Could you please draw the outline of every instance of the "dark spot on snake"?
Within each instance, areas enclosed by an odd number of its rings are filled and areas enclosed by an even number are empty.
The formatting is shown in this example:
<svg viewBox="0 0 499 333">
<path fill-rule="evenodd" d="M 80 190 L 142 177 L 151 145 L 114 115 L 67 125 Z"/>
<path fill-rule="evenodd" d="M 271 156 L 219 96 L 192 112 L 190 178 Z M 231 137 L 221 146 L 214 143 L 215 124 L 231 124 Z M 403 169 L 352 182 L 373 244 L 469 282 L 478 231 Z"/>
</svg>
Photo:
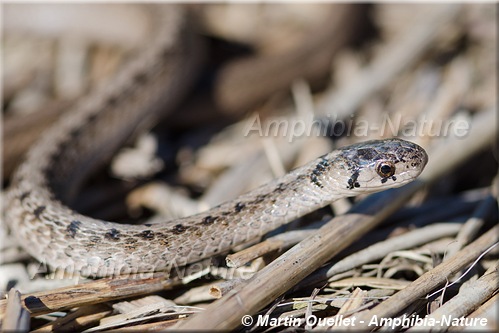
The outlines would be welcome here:
<svg viewBox="0 0 499 333">
<path fill-rule="evenodd" d="M 120 233 L 117 229 L 113 228 L 110 229 L 110 230 L 105 233 L 105 238 L 111 240 L 119 240 L 120 238 Z"/>
<path fill-rule="evenodd" d="M 179 234 L 180 234 L 186 231 L 187 229 L 187 227 L 186 227 L 181 224 L 177 224 L 177 226 L 176 224 L 172 230 L 173 233 L 178 235 Z"/>
<path fill-rule="evenodd" d="M 133 244 L 127 244 L 126 243 L 125 248 L 128 251 L 132 251 L 136 250 L 137 247 Z"/>
<path fill-rule="evenodd" d="M 168 241 L 164 239 L 160 238 L 159 239 L 158 237 L 156 241 L 160 243 L 161 245 L 166 247 L 167 246 L 169 245 Z"/>
<path fill-rule="evenodd" d="M 329 169 L 330 165 L 330 161 L 323 156 L 320 161 L 316 164 L 316 165 L 313 171 L 312 169 L 312 174 L 310 177 L 310 181 L 311 179 L 312 183 L 321 188 L 323 188 L 323 184 L 320 182 L 319 177 L 321 176 Z"/>
<path fill-rule="evenodd" d="M 240 202 L 238 202 L 235 206 L 235 210 L 236 212 L 240 212 L 244 209 L 246 205 Z"/>
<path fill-rule="evenodd" d="M 255 200 L 252 201 L 253 204 L 257 204 L 263 202 L 266 198 L 269 195 L 265 194 L 261 194 L 257 195 Z"/>
<path fill-rule="evenodd" d="M 392 176 L 391 178 L 394 182 L 395 181 L 397 180 L 396 176 Z"/>
<path fill-rule="evenodd" d="M 79 229 L 80 224 L 81 226 L 81 221 L 73 220 L 69 225 L 66 230 L 70 237 L 71 236 L 73 238 L 75 237 L 76 233 Z"/>
<path fill-rule="evenodd" d="M 323 188 L 323 186 L 316 175 L 311 175 L 311 177 L 310 178 L 312 183 L 321 188 Z"/>
<path fill-rule="evenodd" d="M 40 206 L 36 208 L 33 213 L 36 217 L 36 218 L 40 218 L 41 213 L 46 209 L 46 206 Z"/>
<path fill-rule="evenodd" d="M 382 184 L 385 184 L 386 183 L 388 178 L 382 178 L 381 181 Z"/>
<path fill-rule="evenodd" d="M 147 227 L 149 227 L 153 225 L 149 223 L 148 223 L 143 225 Z"/>
<path fill-rule="evenodd" d="M 322 174 L 325 171 L 329 168 L 330 164 L 330 163 L 326 158 L 322 158 L 321 161 L 319 161 L 315 168 L 313 172 L 318 175 Z"/>
<path fill-rule="evenodd" d="M 221 213 L 223 216 L 226 216 L 231 214 L 231 212 L 227 211 L 225 211 Z"/>
<path fill-rule="evenodd" d="M 137 241 L 138 240 L 132 237 L 129 237 L 125 239 L 125 243 L 126 242 L 128 246 L 132 246 L 131 245 L 136 243 Z"/>
<path fill-rule="evenodd" d="M 286 189 L 286 185 L 283 183 L 279 183 L 274 190 L 274 192 L 278 193 L 282 192 Z"/>
<path fill-rule="evenodd" d="M 348 183 L 347 188 L 348 189 L 353 189 L 355 187 L 360 187 L 360 185 L 357 181 L 359 174 L 358 170 L 357 172 L 356 170 L 348 180 L 347 183 Z"/>
<path fill-rule="evenodd" d="M 27 191 L 23 192 L 20 196 L 19 199 L 21 203 L 30 195 L 31 191 Z"/>
<path fill-rule="evenodd" d="M 137 236 L 142 238 L 145 239 L 153 239 L 155 235 L 153 231 L 151 230 L 145 230 L 140 233 L 137 234 Z"/>
<path fill-rule="evenodd" d="M 201 223 L 201 224 L 205 225 L 209 225 L 216 221 L 218 218 L 219 217 L 214 217 L 210 215 L 203 218 L 203 219 Z"/>
<path fill-rule="evenodd" d="M 377 153 L 375 150 L 367 148 L 361 148 L 363 149 L 358 149 L 357 152 L 358 156 L 362 159 L 371 160 L 375 158 L 377 154 Z"/>
</svg>

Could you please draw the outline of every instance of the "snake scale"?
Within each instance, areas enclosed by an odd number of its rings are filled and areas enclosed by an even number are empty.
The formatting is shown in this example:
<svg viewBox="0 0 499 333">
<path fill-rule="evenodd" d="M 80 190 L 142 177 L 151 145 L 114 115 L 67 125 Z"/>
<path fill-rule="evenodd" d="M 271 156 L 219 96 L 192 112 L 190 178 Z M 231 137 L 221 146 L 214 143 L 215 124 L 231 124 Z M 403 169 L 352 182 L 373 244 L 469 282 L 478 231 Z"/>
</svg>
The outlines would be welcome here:
<svg viewBox="0 0 499 333">
<path fill-rule="evenodd" d="M 336 150 L 244 195 L 199 214 L 159 224 L 127 225 L 99 220 L 79 214 L 68 207 L 68 203 L 88 175 L 108 161 L 117 150 L 138 130 L 152 125 L 163 111 L 171 110 L 188 88 L 196 66 L 196 43 L 189 30 L 182 7 L 158 6 L 151 11 L 155 32 L 147 48 L 123 67 L 111 84 L 98 87 L 50 129 L 30 150 L 25 161 L 16 172 L 6 196 L 4 218 L 21 245 L 35 258 L 53 268 L 79 272 L 84 275 L 107 276 L 136 272 L 147 272 L 165 270 L 175 265 L 182 266 L 225 252 L 234 246 L 263 235 L 279 226 L 341 198 L 401 186 L 415 179 L 425 166 L 427 159 L 425 151 L 418 145 L 399 139 L 366 142 Z"/>
</svg>

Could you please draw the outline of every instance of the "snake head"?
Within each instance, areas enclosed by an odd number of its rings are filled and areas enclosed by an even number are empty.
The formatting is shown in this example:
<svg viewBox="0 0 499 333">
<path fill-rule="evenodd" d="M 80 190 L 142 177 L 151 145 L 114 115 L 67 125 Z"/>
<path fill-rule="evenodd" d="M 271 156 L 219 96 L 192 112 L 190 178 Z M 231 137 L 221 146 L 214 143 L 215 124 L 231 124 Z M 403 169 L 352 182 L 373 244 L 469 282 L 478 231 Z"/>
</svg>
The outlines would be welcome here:
<svg viewBox="0 0 499 333">
<path fill-rule="evenodd" d="M 339 184 L 343 194 L 351 196 L 361 193 L 367 193 L 389 188 L 399 187 L 414 180 L 422 171 L 427 163 L 428 157 L 424 149 L 418 145 L 401 139 L 389 139 L 385 140 L 374 140 L 352 145 L 339 150 L 339 152 L 334 158 L 334 163 L 337 167 L 336 172 L 331 178 L 336 178 L 335 182 Z"/>
</svg>

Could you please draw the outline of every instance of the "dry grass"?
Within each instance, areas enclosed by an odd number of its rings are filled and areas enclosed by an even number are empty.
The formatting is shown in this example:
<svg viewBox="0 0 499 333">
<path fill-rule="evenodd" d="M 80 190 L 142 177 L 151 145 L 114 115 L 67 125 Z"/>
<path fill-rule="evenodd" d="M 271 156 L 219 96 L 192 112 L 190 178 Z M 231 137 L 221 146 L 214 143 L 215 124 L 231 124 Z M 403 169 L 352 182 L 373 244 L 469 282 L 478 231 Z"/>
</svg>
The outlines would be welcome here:
<svg viewBox="0 0 499 333">
<path fill-rule="evenodd" d="M 420 179 L 406 187 L 352 200 L 343 200 L 281 228 L 264 239 L 236 247 L 230 255 L 181 278 L 161 273 L 93 280 L 58 272 L 44 272 L 2 228 L 0 280 L 4 298 L 0 303 L 2 330 L 73 331 L 196 329 L 216 329 L 254 331 L 283 331 L 291 327 L 313 330 L 385 329 L 392 324 L 371 323 L 372 317 L 396 319 L 412 316 L 465 318 L 477 328 L 497 330 L 498 232 L 497 185 L 497 134 L 496 7 L 492 4 L 444 5 L 408 5 L 378 4 L 367 7 L 337 6 L 350 23 L 342 22 L 327 5 L 295 5 L 191 5 L 190 10 L 196 13 L 198 30 L 212 38 L 202 81 L 210 81 L 213 69 L 219 73 L 208 88 L 204 85 L 190 96 L 178 113 L 123 152 L 82 189 L 75 208 L 94 217 L 128 222 L 133 219 L 151 222 L 196 213 L 234 197 L 336 147 L 359 141 L 396 136 L 418 143 L 426 149 L 430 160 Z M 137 34 L 148 32 L 146 26 L 133 33 L 130 41 L 123 38 L 134 25 L 124 25 L 116 36 L 83 29 L 81 41 L 46 34 L 42 28 L 21 32 L 6 22 L 3 46 L 4 185 L 29 146 L 78 98 L 83 98 L 92 86 L 110 77 L 118 66 L 140 49 Z M 249 63 L 275 64 L 283 54 L 300 51 L 307 55 L 278 90 L 254 93 L 254 101 L 236 103 L 254 83 L 232 69 L 244 62 L 231 53 L 241 52 L 235 42 L 255 48 Z M 248 133 L 257 120 L 264 128 L 277 119 L 293 124 L 327 123 L 330 135 L 299 135 L 295 132 L 267 137 Z M 140 10 L 132 7 L 121 13 L 140 26 L 145 24 Z M 450 327 L 413 322 L 400 330 L 423 329 L 446 330 Z M 226 96 L 216 95 L 228 85 L 242 95 Z M 258 316 L 267 315 L 274 327 L 257 325 Z M 245 314 L 255 319 L 251 326 L 240 325 Z M 462 123 L 465 133 L 454 131 Z M 311 319 L 323 319 L 320 326 Z"/>
</svg>

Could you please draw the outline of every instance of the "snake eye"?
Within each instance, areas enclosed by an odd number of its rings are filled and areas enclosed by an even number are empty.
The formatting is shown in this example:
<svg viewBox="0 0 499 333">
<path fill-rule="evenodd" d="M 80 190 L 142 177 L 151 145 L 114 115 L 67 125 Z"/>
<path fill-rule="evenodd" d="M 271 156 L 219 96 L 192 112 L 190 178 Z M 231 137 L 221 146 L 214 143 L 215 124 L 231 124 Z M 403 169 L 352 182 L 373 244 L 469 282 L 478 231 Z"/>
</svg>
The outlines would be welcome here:
<svg viewBox="0 0 499 333">
<path fill-rule="evenodd" d="M 387 178 L 393 176 L 395 172 L 395 165 L 391 162 L 379 162 L 377 166 L 376 167 L 376 171 L 380 177 Z"/>
</svg>

